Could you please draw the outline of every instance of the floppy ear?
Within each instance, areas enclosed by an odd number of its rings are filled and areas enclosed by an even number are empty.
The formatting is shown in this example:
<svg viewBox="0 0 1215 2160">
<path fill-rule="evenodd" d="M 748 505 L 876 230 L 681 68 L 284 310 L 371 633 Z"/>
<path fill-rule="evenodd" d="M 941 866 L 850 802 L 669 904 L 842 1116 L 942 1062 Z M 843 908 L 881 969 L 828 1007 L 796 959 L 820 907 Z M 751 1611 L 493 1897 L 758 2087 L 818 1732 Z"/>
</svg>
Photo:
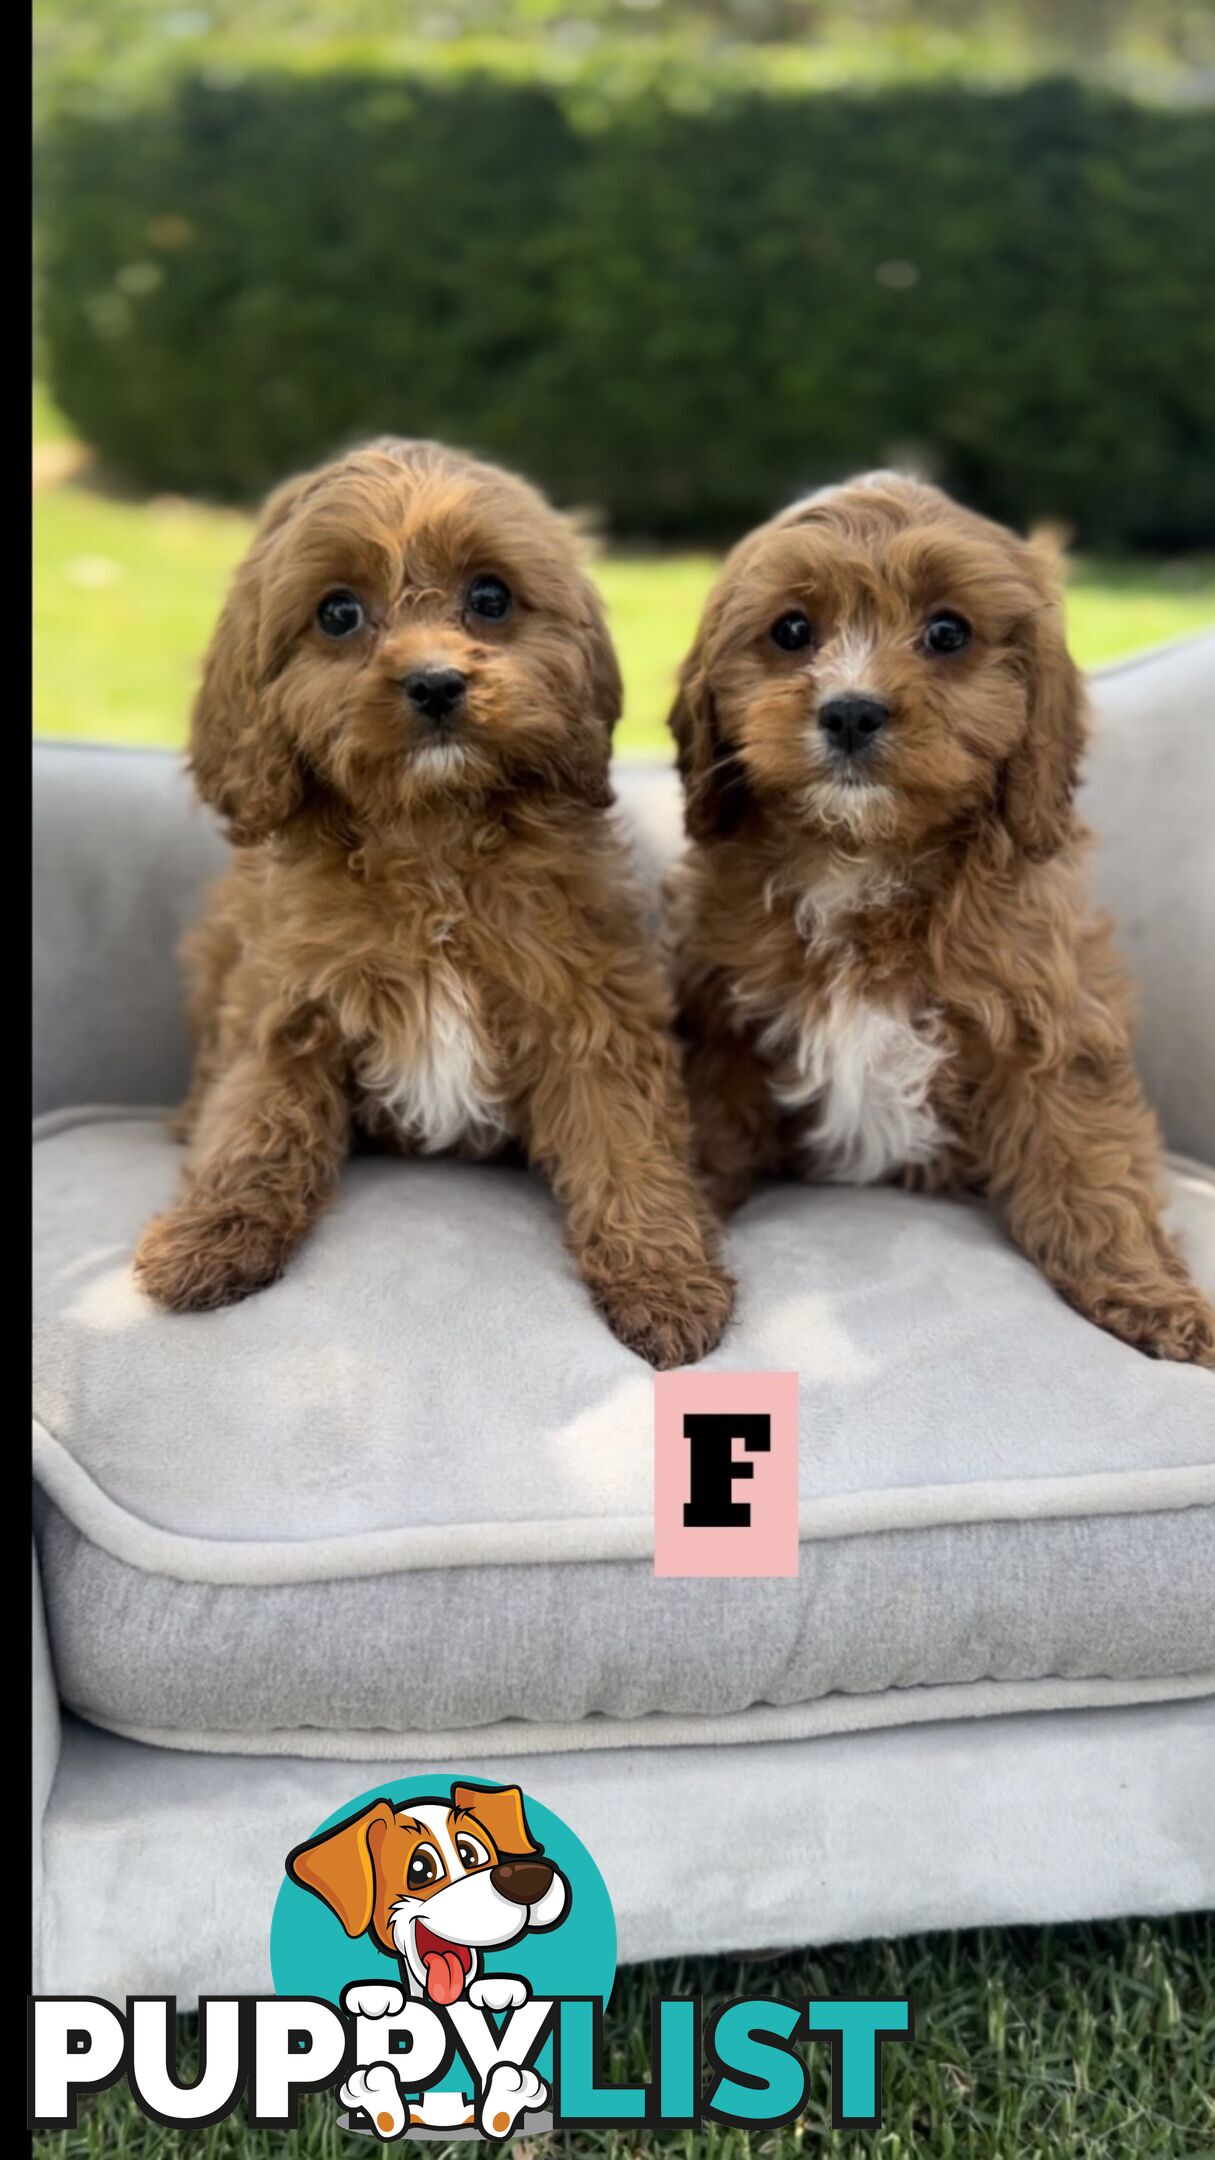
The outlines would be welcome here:
<svg viewBox="0 0 1215 2160">
<path fill-rule="evenodd" d="M 267 502 L 252 546 L 237 573 L 205 659 L 202 683 L 193 707 L 189 762 L 199 794 L 224 817 L 229 839 L 236 845 L 254 845 L 282 826 L 301 804 L 305 779 L 275 703 L 267 694 L 274 660 L 261 649 L 262 592 L 267 544 L 282 527 L 313 476 L 307 474 L 280 487 Z"/>
<path fill-rule="evenodd" d="M 584 583 L 585 608 L 582 625 L 586 694 L 587 732 L 565 764 L 566 775 L 581 798 L 594 808 L 609 808 L 615 800 L 609 777 L 612 735 L 622 710 L 623 688 L 617 655 L 608 629 L 601 599 L 588 579 Z"/>
<path fill-rule="evenodd" d="M 335 1912 L 347 1935 L 353 1938 L 365 1934 L 371 1925 L 376 1895 L 375 1858 L 388 1830 L 395 1827 L 395 1815 L 390 1801 L 380 1798 L 359 1815 L 293 1850 L 285 1861 L 289 1877 L 322 1899 Z"/>
<path fill-rule="evenodd" d="M 1087 737 L 1083 680 L 1067 649 L 1060 605 L 1053 600 L 1032 616 L 1025 635 L 1028 711 L 1025 735 L 1005 766 L 1003 790 L 1003 819 L 1016 844 L 1029 859 L 1042 862 L 1055 853 L 1067 837 L 1079 764 Z"/>
<path fill-rule="evenodd" d="M 515 1786 L 492 1790 L 456 1784 L 452 1792 L 452 1807 L 466 1808 L 475 1814 L 492 1838 L 499 1854 L 520 1855 L 539 1852 L 543 1849 L 532 1838 L 525 1817 L 521 1790 Z"/>
<path fill-rule="evenodd" d="M 746 779 L 719 726 L 715 702 L 708 679 L 702 631 L 680 671 L 677 694 L 668 721 L 676 743 L 677 764 L 685 792 L 685 825 L 690 838 L 702 842 L 727 837 L 737 830 L 746 815 L 751 799 Z"/>
</svg>

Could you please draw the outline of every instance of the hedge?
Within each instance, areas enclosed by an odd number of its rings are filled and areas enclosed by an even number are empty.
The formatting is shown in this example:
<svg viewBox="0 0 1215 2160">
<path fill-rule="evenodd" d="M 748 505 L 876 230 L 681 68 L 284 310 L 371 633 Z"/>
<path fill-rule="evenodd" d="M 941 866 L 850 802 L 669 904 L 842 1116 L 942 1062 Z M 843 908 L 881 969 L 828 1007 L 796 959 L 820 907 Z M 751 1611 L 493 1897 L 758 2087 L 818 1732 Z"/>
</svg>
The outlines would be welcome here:
<svg viewBox="0 0 1215 2160">
<path fill-rule="evenodd" d="M 46 129 L 39 161 L 42 332 L 53 392 L 78 430 L 115 468 L 143 486 L 246 499 L 287 471 L 369 431 L 431 432 L 521 464 L 565 502 L 596 507 L 619 534 L 716 539 L 813 482 L 870 463 L 913 458 L 971 501 L 1007 519 L 1062 518 L 1085 544 L 1179 548 L 1215 541 L 1215 125 L 1209 108 L 1157 109 L 1067 79 L 990 92 L 953 84 L 818 93 L 671 71 L 611 96 L 585 81 L 529 82 L 503 74 L 388 71 L 366 64 L 327 71 L 189 75 L 143 88 L 124 105 L 79 98 Z"/>
</svg>

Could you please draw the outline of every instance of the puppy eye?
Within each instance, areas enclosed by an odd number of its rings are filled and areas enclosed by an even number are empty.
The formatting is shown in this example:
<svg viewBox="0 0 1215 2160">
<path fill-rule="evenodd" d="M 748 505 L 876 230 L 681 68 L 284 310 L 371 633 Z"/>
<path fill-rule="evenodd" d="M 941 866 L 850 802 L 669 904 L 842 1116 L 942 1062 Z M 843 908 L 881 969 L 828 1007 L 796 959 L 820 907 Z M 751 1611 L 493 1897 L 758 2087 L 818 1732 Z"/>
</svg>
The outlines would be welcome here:
<svg viewBox="0 0 1215 2160">
<path fill-rule="evenodd" d="M 466 608 L 469 613 L 487 621 L 503 621 L 510 613 L 513 606 L 513 597 L 509 588 L 502 579 L 494 575 L 482 574 L 472 580 L 466 596 Z"/>
<path fill-rule="evenodd" d="M 462 1865 L 470 1870 L 488 1862 L 489 1855 L 484 1846 L 475 1838 L 465 1833 L 456 1840 L 456 1850 Z"/>
<path fill-rule="evenodd" d="M 793 652 L 803 650 L 810 645 L 813 633 L 811 621 L 802 610 L 792 610 L 783 615 L 772 624 L 770 634 L 773 641 L 782 651 Z"/>
<path fill-rule="evenodd" d="M 973 634 L 970 624 L 959 614 L 946 611 L 934 616 L 924 629 L 921 642 L 924 650 L 935 655 L 948 655 L 958 652 L 970 643 Z"/>
<path fill-rule="evenodd" d="M 406 1878 L 408 1887 L 415 1890 L 429 1886 L 438 1880 L 443 1871 L 438 1852 L 431 1845 L 423 1844 L 415 1848 L 408 1865 Z"/>
<path fill-rule="evenodd" d="M 346 638 L 361 628 L 365 620 L 365 611 L 356 597 L 346 589 L 339 589 L 324 596 L 317 609 L 316 622 L 323 634 L 334 639 Z"/>
</svg>

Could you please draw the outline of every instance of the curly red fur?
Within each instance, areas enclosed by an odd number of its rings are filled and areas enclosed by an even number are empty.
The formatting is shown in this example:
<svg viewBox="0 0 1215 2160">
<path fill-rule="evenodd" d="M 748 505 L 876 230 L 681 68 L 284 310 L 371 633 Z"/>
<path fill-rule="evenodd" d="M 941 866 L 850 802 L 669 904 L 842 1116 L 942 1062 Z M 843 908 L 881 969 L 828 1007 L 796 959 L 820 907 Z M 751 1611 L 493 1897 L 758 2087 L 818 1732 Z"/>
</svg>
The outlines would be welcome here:
<svg viewBox="0 0 1215 2160">
<path fill-rule="evenodd" d="M 1075 1308 L 1137 1348 L 1165 1358 L 1215 1363 L 1215 1321 L 1160 1222 L 1161 1143 L 1131 1062 L 1131 999 L 1105 923 L 1088 910 L 1082 869 L 1086 837 L 1071 800 L 1086 731 L 1082 686 L 1065 644 L 1055 566 L 1039 548 L 956 506 L 936 489 L 882 473 L 806 500 L 745 539 L 728 559 L 684 668 L 672 721 L 685 785 L 690 852 L 671 885 L 687 1068 L 703 1168 L 721 1205 L 736 1205 L 759 1173 L 880 1177 L 984 1189 L 1003 1204 L 1012 1236 Z M 824 702 L 846 690 L 880 700 L 887 723 L 849 754 L 818 721 Z M 925 625 L 946 610 L 971 630 L 965 648 L 938 656 L 924 646 Z M 812 624 L 806 648 L 782 652 L 770 630 L 794 608 Z"/>
<path fill-rule="evenodd" d="M 517 1145 L 551 1177 L 582 1275 L 616 1333 L 656 1366 L 698 1359 L 718 1341 L 731 1311 L 732 1283 L 715 1256 L 713 1218 L 691 1171 L 691 1139 L 665 987 L 610 817 L 609 754 L 621 683 L 601 608 L 562 519 L 522 480 L 432 445 L 385 441 L 290 483 L 272 497 L 219 623 L 192 722 L 192 766 L 200 794 L 223 814 L 237 852 L 186 946 L 197 1060 L 178 1127 L 189 1146 L 182 1198 L 144 1232 L 136 1264 L 147 1291 L 176 1310 L 220 1306 L 274 1281 L 330 1193 L 356 1129 L 403 1150 L 455 1146 L 479 1156 Z M 437 728 L 411 708 L 402 686 L 412 670 L 456 667 L 467 685 L 458 714 Z M 336 588 L 356 595 L 365 617 L 353 635 L 327 639 L 317 621 L 318 603 Z M 470 579 L 502 577 L 515 597 L 508 619 L 490 623 L 469 612 Z"/>
</svg>

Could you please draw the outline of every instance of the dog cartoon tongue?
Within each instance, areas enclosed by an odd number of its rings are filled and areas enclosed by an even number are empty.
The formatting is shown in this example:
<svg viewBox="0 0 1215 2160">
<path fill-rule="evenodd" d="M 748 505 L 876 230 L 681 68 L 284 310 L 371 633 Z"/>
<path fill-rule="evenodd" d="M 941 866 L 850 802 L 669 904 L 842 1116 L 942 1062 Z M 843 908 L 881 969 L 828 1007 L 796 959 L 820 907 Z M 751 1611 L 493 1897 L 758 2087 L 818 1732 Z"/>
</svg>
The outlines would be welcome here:
<svg viewBox="0 0 1215 2160">
<path fill-rule="evenodd" d="M 457 2000 L 461 1992 L 464 1970 L 462 1962 L 454 1950 L 431 1950 L 425 1958 L 426 1978 L 426 1991 L 431 2000 L 441 2005 L 449 2005 Z"/>
<path fill-rule="evenodd" d="M 445 2006 L 458 2001 L 466 1974 L 471 1966 L 471 1956 L 467 1949 L 453 1945 L 423 1926 L 418 1926 L 416 1941 L 426 1976 L 426 1992 L 429 1999 L 438 2005 Z"/>
</svg>

